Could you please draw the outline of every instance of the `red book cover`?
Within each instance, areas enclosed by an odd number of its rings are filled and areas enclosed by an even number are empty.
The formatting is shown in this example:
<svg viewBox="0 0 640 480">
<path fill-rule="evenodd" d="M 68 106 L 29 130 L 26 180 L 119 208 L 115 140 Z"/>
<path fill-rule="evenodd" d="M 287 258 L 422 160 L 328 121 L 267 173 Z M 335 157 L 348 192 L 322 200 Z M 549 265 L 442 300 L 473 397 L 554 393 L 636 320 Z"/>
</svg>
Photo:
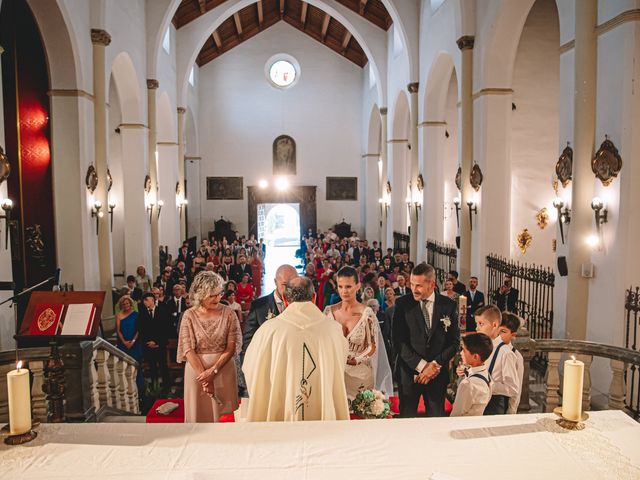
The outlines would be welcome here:
<svg viewBox="0 0 640 480">
<path fill-rule="evenodd" d="M 29 331 L 29 335 L 42 335 L 51 336 L 56 334 L 60 323 L 64 306 L 63 304 L 38 304 L 35 309 L 34 314 Z"/>
</svg>

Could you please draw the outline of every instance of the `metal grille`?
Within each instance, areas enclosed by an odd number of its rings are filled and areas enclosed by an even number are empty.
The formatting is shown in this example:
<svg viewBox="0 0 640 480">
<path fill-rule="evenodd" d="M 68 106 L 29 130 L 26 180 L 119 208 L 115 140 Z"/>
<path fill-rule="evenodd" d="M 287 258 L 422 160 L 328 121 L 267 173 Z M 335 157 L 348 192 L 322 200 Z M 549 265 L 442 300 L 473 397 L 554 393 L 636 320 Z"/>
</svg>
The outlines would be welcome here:
<svg viewBox="0 0 640 480">
<path fill-rule="evenodd" d="M 625 347 L 637 351 L 640 349 L 639 327 L 640 317 L 640 287 L 631 287 L 626 291 L 625 300 L 625 314 L 626 320 Z M 636 420 L 640 419 L 640 367 L 632 363 L 625 372 L 625 382 L 627 386 L 627 390 L 625 400 L 625 406 L 632 414 Z"/>
<path fill-rule="evenodd" d="M 393 243 L 394 253 L 409 253 L 410 237 L 409 235 L 394 231 L 393 234 Z"/>
<path fill-rule="evenodd" d="M 428 240 L 426 244 L 427 252 L 427 262 L 434 267 L 439 288 L 442 289 L 448 273 L 453 270 L 456 270 L 457 260 L 457 250 L 455 246 L 442 243 L 431 240 Z"/>
</svg>

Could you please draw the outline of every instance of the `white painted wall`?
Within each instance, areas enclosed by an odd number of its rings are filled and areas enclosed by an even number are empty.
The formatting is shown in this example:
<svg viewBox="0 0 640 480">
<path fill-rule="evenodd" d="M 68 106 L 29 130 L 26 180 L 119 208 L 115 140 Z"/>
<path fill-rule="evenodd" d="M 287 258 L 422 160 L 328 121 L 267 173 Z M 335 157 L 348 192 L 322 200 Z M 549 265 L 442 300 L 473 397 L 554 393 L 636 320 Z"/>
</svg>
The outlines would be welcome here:
<svg viewBox="0 0 640 480">
<path fill-rule="evenodd" d="M 359 176 L 361 160 L 362 90 L 363 70 L 285 23 L 281 22 L 201 68 L 198 85 L 200 96 L 199 135 L 202 160 L 200 167 L 202 199 L 202 233 L 212 229 L 214 220 L 223 215 L 234 223 L 238 231 L 247 233 L 247 199 L 239 201 L 206 201 L 206 176 L 244 176 L 244 186 L 256 185 L 260 178 L 272 179 L 272 142 L 278 135 L 285 134 L 292 136 L 297 143 L 297 175 L 290 179 L 292 185 L 317 185 L 318 227 L 325 229 L 344 218 L 359 233 L 362 228 L 360 201 L 325 201 L 326 176 Z M 283 52 L 294 56 L 301 66 L 300 82 L 288 90 L 278 90 L 269 84 L 264 73 L 264 65 L 272 55 Z"/>
</svg>

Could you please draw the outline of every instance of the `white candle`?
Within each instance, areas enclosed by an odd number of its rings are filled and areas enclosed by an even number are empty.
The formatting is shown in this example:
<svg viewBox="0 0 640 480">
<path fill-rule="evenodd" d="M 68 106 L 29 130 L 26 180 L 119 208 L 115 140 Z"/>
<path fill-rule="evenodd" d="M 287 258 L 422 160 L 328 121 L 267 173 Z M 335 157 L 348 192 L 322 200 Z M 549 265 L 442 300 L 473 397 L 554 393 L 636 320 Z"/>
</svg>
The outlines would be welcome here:
<svg viewBox="0 0 640 480">
<path fill-rule="evenodd" d="M 583 380 L 584 372 L 584 362 L 575 359 L 572 355 L 572 360 L 566 360 L 564 364 L 563 396 L 562 411 L 562 416 L 566 419 L 572 421 L 580 421 L 582 413 Z"/>
<path fill-rule="evenodd" d="M 23 362 L 19 361 L 15 370 L 10 371 L 7 376 L 9 415 L 10 435 L 16 435 L 28 432 L 31 428 L 31 405 L 29 375 L 29 370 L 25 368 L 21 368 Z"/>
</svg>

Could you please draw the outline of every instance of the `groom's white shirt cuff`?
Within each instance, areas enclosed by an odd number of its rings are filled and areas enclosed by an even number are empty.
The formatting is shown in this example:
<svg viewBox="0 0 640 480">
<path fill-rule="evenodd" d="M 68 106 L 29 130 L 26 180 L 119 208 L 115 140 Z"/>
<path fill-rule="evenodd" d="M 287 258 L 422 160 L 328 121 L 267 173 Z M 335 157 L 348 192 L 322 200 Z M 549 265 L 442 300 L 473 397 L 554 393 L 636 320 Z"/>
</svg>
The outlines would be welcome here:
<svg viewBox="0 0 640 480">
<path fill-rule="evenodd" d="M 426 360 L 422 359 L 418 364 L 415 370 L 419 375 L 428 363 Z"/>
</svg>

